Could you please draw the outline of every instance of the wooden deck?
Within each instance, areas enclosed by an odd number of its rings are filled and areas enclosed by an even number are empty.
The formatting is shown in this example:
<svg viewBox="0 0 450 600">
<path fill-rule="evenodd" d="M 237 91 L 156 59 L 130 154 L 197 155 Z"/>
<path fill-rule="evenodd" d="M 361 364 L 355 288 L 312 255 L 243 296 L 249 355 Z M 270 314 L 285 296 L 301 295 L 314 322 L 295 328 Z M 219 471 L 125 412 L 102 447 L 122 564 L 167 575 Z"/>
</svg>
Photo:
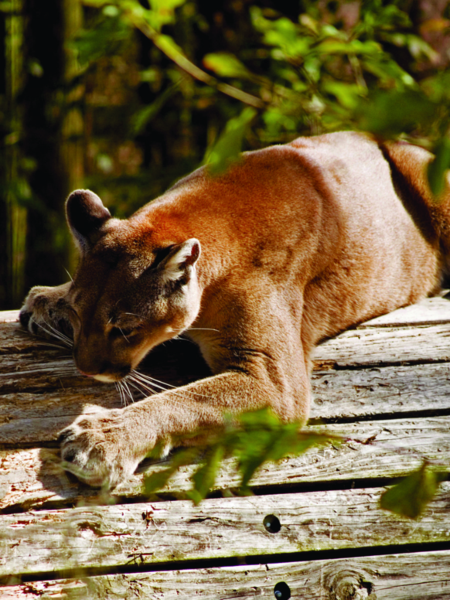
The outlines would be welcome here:
<svg viewBox="0 0 450 600">
<path fill-rule="evenodd" d="M 142 495 L 143 470 L 115 492 L 115 503 L 101 504 L 97 493 L 61 470 L 56 437 L 83 410 L 95 410 L 95 406 L 120 407 L 120 398 L 114 387 L 78 377 L 68 352 L 26 335 L 14 321 L 17 312 L 0 313 L 0 587 L 0 598 L 130 598 L 179 599 L 289 598 L 308 600 L 397 600 L 450 598 L 450 482 L 445 483 L 421 520 L 410 521 L 380 510 L 378 500 L 386 485 L 420 465 L 423 456 L 450 465 L 450 302 L 441 296 L 371 321 L 318 347 L 313 382 L 315 401 L 310 426 L 343 434 L 350 440 L 341 446 L 312 450 L 303 456 L 263 467 L 253 480 L 254 497 L 237 497 L 225 491 L 236 487 L 238 478 L 228 463 L 216 481 L 217 493 L 196 507 L 183 497 L 193 468 L 184 466 L 155 502 L 145 502 Z M 157 350 L 148 363 L 149 373 L 170 383 L 180 384 L 204 376 L 207 371 L 193 345 L 186 341 L 175 341 Z M 264 517 L 275 514 L 281 526 L 276 534 L 265 530 Z M 150 472 L 163 466 L 152 465 Z"/>
</svg>

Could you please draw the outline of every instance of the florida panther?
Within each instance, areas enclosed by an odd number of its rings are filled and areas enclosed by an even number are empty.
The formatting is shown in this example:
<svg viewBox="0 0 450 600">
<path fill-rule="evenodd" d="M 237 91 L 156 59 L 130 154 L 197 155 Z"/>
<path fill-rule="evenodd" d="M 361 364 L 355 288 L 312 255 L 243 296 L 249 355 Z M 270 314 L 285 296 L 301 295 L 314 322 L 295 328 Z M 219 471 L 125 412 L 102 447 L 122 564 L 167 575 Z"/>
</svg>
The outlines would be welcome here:
<svg viewBox="0 0 450 600">
<path fill-rule="evenodd" d="M 212 177 L 207 168 L 200 168 L 124 221 L 113 218 L 98 196 L 89 190 L 77 190 L 67 198 L 67 221 L 80 251 L 80 264 L 73 282 L 54 288 L 33 287 L 21 311 L 21 322 L 34 333 L 38 324 L 48 324 L 73 336 L 74 361 L 81 373 L 109 383 L 127 378 L 153 347 L 183 331 L 198 344 L 213 375 L 175 390 L 165 391 L 124 408 L 80 416 L 62 434 L 62 457 L 80 478 L 89 484 L 113 487 L 132 474 L 138 464 L 159 441 L 170 447 L 172 437 L 222 425 L 223 415 L 268 406 L 284 419 L 307 420 L 309 409 L 311 356 L 316 343 L 364 320 L 416 301 L 439 290 L 450 244 L 449 192 L 436 204 L 428 188 L 425 170 L 433 155 L 407 143 L 378 142 L 367 135 L 347 132 L 305 138 L 246 154 L 222 176 Z"/>
</svg>

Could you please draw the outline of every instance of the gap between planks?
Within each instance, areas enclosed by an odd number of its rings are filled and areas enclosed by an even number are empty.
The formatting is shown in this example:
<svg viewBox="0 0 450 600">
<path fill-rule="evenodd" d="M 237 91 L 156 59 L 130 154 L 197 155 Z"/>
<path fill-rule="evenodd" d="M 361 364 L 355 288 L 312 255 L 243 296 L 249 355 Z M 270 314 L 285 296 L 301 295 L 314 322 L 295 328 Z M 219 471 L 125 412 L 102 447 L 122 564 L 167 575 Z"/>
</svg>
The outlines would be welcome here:
<svg viewBox="0 0 450 600">
<path fill-rule="evenodd" d="M 449 385 L 448 381 L 450 365 L 446 364 L 387 367 L 357 370 L 317 371 L 312 376 L 313 403 L 310 418 L 316 423 L 321 420 L 325 423 L 341 420 L 347 422 L 375 418 L 379 420 L 448 414 L 450 410 Z M 95 412 L 98 406 L 117 408 L 121 406 L 119 394 L 112 385 L 87 386 L 80 389 L 70 386 L 71 379 L 62 379 L 60 390 L 38 392 L 18 391 L 0 396 L 0 444 L 38 446 L 50 442 L 55 442 L 61 430 L 72 423 L 77 414 Z M 48 384 L 48 377 L 43 376 L 42 386 L 44 390 Z"/>
<path fill-rule="evenodd" d="M 189 560 L 214 559 L 271 555 L 272 562 L 279 555 L 335 550 L 398 547 L 414 544 L 448 543 L 450 532 L 448 509 L 450 498 L 450 483 L 443 483 L 441 492 L 419 521 L 406 520 L 381 510 L 378 505 L 382 489 L 343 490 L 251 497 L 208 499 L 196 507 L 189 501 L 163 502 L 154 506 L 147 503 L 140 504 L 77 508 L 64 510 L 0 516 L 0 575 L 6 577 L 12 574 L 30 575 L 46 572 L 98 568 L 114 571 L 122 565 L 156 564 Z M 280 521 L 280 530 L 276 533 L 267 532 L 263 522 L 266 515 L 275 515 Z"/>
<path fill-rule="evenodd" d="M 390 479 L 402 476 L 419 467 L 424 457 L 445 466 L 450 463 L 450 417 L 434 417 L 425 419 L 405 419 L 382 421 L 311 428 L 316 431 L 323 430 L 332 434 L 342 435 L 349 440 L 340 445 L 328 445 L 323 448 L 314 448 L 298 457 L 284 459 L 278 463 L 265 464 L 256 473 L 250 484 L 260 493 L 275 486 L 311 486 L 325 484 L 332 486 L 368 485 L 371 480 L 375 483 L 381 479 Z M 44 505 L 48 507 L 73 505 L 79 501 L 95 501 L 99 492 L 80 483 L 62 469 L 58 449 L 35 448 L 26 450 L 0 451 L 0 509 L 4 511 L 21 510 Z M 145 476 L 166 468 L 169 464 L 163 462 L 140 470 L 131 478 L 114 491 L 113 497 L 120 501 L 131 501 L 142 498 Z M 188 465 L 180 468 L 161 492 L 162 496 L 177 498 L 192 487 L 191 478 L 199 465 Z M 234 460 L 228 459 L 223 464 L 217 475 L 213 490 L 221 493 L 239 487 L 240 479 L 237 473 Z"/>
<path fill-rule="evenodd" d="M 190 600 L 194 597 L 202 600 L 266 598 L 274 600 L 274 587 L 282 581 L 289 586 L 292 597 L 307 600 L 362 598 L 381 600 L 410 600 L 414 597 L 423 600 L 443 600 L 450 597 L 450 551 L 410 553 L 365 557 L 270 564 L 246 565 L 227 567 L 163 571 L 89 577 L 79 576 L 75 579 L 41 581 L 0 588 L 0 597 L 4 600 L 48 600 L 71 597 L 101 600 L 108 598 L 143 598 L 157 597 L 166 600 Z"/>
</svg>

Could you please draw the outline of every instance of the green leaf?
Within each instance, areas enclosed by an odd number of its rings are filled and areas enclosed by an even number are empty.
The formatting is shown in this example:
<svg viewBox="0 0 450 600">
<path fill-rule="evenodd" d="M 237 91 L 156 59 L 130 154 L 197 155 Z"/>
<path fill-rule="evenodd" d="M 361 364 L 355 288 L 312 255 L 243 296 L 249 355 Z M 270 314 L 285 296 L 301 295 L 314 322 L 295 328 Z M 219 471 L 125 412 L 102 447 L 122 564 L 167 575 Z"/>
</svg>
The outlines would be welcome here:
<svg viewBox="0 0 450 600">
<path fill-rule="evenodd" d="M 423 39 L 413 34 L 405 34 L 396 32 L 392 34 L 384 34 L 383 39 L 399 47 L 406 46 L 414 58 L 420 59 L 422 56 L 431 61 L 435 61 L 439 56 L 437 52 Z"/>
<path fill-rule="evenodd" d="M 199 447 L 180 450 L 173 455 L 169 465 L 166 469 L 158 471 L 144 477 L 144 493 L 148 495 L 152 494 L 162 489 L 181 466 L 184 466 L 192 463 L 196 461 L 203 450 Z"/>
<path fill-rule="evenodd" d="M 206 159 L 211 175 L 218 175 L 224 172 L 230 166 L 239 160 L 244 136 L 250 123 L 256 115 L 256 110 L 247 106 L 240 115 L 229 120 L 224 131 L 219 138 L 217 142 L 209 152 Z"/>
<path fill-rule="evenodd" d="M 444 135 L 437 143 L 434 149 L 435 157 L 433 161 L 428 166 L 427 173 L 429 185 L 432 192 L 435 197 L 439 197 L 443 191 L 445 186 L 446 172 L 450 167 L 450 138 Z"/>
<path fill-rule="evenodd" d="M 184 4 L 187 0 L 150 0 L 150 4 L 153 9 L 162 12 L 167 12 L 172 11 L 176 8 Z"/>
<path fill-rule="evenodd" d="M 179 84 L 175 84 L 169 87 L 156 98 L 155 101 L 141 109 L 134 115 L 131 123 L 131 127 L 133 135 L 136 135 L 142 132 L 147 124 L 151 122 L 158 114 L 168 100 L 176 93 L 179 88 Z"/>
<path fill-rule="evenodd" d="M 0 12 L 4 12 L 6 13 L 13 12 L 13 3 L 11 1 L 6 1 L 0 2 Z"/>
<path fill-rule="evenodd" d="M 324 91 L 335 96 L 341 105 L 346 108 L 352 110 L 356 109 L 364 93 L 363 88 L 357 84 L 347 83 L 336 81 L 328 81 L 323 83 L 322 88 Z"/>
<path fill-rule="evenodd" d="M 232 54 L 224 52 L 220 52 L 218 53 L 211 53 L 206 55 L 203 59 L 203 65 L 208 69 L 223 77 L 249 78 L 250 73 L 246 67 Z"/>
<path fill-rule="evenodd" d="M 146 11 L 145 17 L 148 22 L 159 31 L 160 31 L 163 26 L 173 23 L 175 19 L 175 9 L 184 4 L 186 0 L 150 0 L 151 10 Z"/>
<path fill-rule="evenodd" d="M 254 473 L 265 461 L 278 461 L 287 456 L 297 456 L 305 452 L 312 446 L 324 445 L 330 442 L 340 441 L 341 437 L 310 431 L 300 431 L 298 422 L 284 423 L 269 408 L 252 412 L 245 413 L 238 418 L 243 430 L 238 437 L 233 454 L 238 458 L 239 468 L 242 474 L 242 487 L 245 489 Z"/>
<path fill-rule="evenodd" d="M 263 113 L 262 118 L 265 125 L 265 134 L 268 139 L 278 141 L 282 131 L 292 132 L 292 134 L 297 134 L 300 126 L 299 123 L 299 117 L 285 114 L 279 109 L 269 109 Z"/>
<path fill-rule="evenodd" d="M 423 94 L 415 90 L 395 91 L 375 93 L 360 112 L 360 126 L 363 130 L 389 137 L 405 132 L 411 131 L 419 127 L 426 127 L 433 121 L 436 111 L 436 105 Z"/>
<path fill-rule="evenodd" d="M 281 55 L 275 54 L 276 57 L 283 60 L 287 57 L 296 58 L 302 57 L 308 53 L 314 40 L 312 36 L 308 35 L 289 19 L 284 17 L 274 20 L 270 20 L 263 17 L 261 9 L 253 5 L 250 10 L 253 26 L 263 34 L 264 41 L 267 45 L 272 46 L 281 50 Z"/>
<path fill-rule="evenodd" d="M 106 16 L 94 29 L 82 30 L 74 40 L 70 42 L 70 46 L 74 48 L 78 55 L 78 60 L 81 66 L 89 65 L 103 56 L 106 56 L 112 53 L 120 53 L 123 48 L 123 44 L 130 39 L 131 34 L 131 30 L 126 21 L 122 19 L 120 16 Z"/>
<path fill-rule="evenodd" d="M 193 484 L 193 489 L 187 493 L 188 497 L 197 505 L 200 501 L 204 499 L 208 493 L 213 488 L 215 481 L 217 472 L 224 457 L 225 451 L 224 447 L 220 443 L 217 444 L 207 453 L 204 464 L 200 467 L 192 477 Z"/>
<path fill-rule="evenodd" d="M 110 17 L 115 17 L 119 16 L 120 12 L 119 8 L 116 6 L 112 5 L 108 5 L 103 8 L 102 12 L 105 16 Z"/>
<path fill-rule="evenodd" d="M 340 443 L 342 437 L 313 431 L 300 431 L 298 422 L 285 423 L 270 409 L 265 409 L 244 413 L 237 417 L 225 416 L 226 425 L 222 432 L 213 434 L 207 437 L 209 447 L 195 447 L 181 450 L 174 454 L 168 468 L 149 475 L 145 479 L 144 491 L 148 495 L 156 492 L 165 486 L 179 467 L 194 462 L 202 463 L 192 477 L 193 488 L 186 495 L 197 505 L 214 487 L 216 476 L 221 464 L 226 457 L 234 456 L 237 460 L 237 466 L 242 476 L 240 489 L 241 493 L 250 493 L 248 485 L 256 470 L 266 461 L 278 461 L 287 456 L 296 456 L 305 452 L 311 447 L 331 443 Z M 160 448 L 151 455 L 154 455 L 162 450 Z"/>
<path fill-rule="evenodd" d="M 304 453 L 313 446 L 325 445 L 331 442 L 339 443 L 341 438 L 320 433 L 298 430 L 298 423 L 290 423 L 288 424 L 280 424 L 275 430 L 271 431 L 255 430 L 249 438 L 244 450 L 237 453 L 239 457 L 239 468 L 242 473 L 242 481 L 241 485 L 245 489 L 256 471 L 262 464 L 269 461 L 273 462 L 277 462 L 288 456 L 298 456 Z"/>
<path fill-rule="evenodd" d="M 242 474 L 241 486 L 246 489 L 250 480 L 258 468 L 271 457 L 271 451 L 279 436 L 279 431 L 272 432 L 261 430 L 255 430 L 245 446 L 244 449 L 237 453 L 239 458 L 239 469 Z"/>
<path fill-rule="evenodd" d="M 279 418 L 271 409 L 267 408 L 261 409 L 242 413 L 238 418 L 240 425 L 247 430 L 251 430 L 255 428 L 260 429 L 271 429 L 279 426 L 281 422 Z"/>
<path fill-rule="evenodd" d="M 297 432 L 296 440 L 293 440 L 289 455 L 297 456 L 304 453 L 313 446 L 324 446 L 331 443 L 334 446 L 340 445 L 344 439 L 341 436 L 319 432 L 305 431 Z"/>
<path fill-rule="evenodd" d="M 109 5 L 112 3 L 107 1 L 109 0 L 83 0 L 83 4 L 87 6 L 96 7 L 101 7 L 105 5 Z M 117 0 L 116 0 L 116 4 L 117 2 Z"/>
<path fill-rule="evenodd" d="M 145 477 L 144 482 L 144 491 L 145 495 L 150 495 L 164 488 L 176 471 L 177 470 L 172 468 L 168 468 L 163 470 L 155 472 L 150 475 Z"/>
<path fill-rule="evenodd" d="M 434 497 L 438 490 L 440 483 L 447 478 L 447 472 L 433 470 L 425 461 L 421 468 L 416 472 L 405 478 L 398 484 L 389 489 L 381 495 L 380 504 L 381 508 L 385 509 L 398 515 L 412 519 L 418 519 L 424 511 L 429 503 Z"/>
<path fill-rule="evenodd" d="M 316 48 L 316 51 L 322 54 L 365 54 L 369 55 L 378 54 L 381 52 L 381 48 L 379 44 L 372 41 L 363 42 L 359 40 L 343 41 L 331 39 L 322 41 Z"/>
<path fill-rule="evenodd" d="M 408 87 L 415 86 L 415 82 L 411 75 L 402 69 L 394 60 L 382 53 L 378 55 L 364 55 L 360 60 L 365 70 L 374 75 L 377 79 L 377 87 L 380 87 L 380 85 L 393 87 L 394 86 L 404 86 Z"/>
</svg>

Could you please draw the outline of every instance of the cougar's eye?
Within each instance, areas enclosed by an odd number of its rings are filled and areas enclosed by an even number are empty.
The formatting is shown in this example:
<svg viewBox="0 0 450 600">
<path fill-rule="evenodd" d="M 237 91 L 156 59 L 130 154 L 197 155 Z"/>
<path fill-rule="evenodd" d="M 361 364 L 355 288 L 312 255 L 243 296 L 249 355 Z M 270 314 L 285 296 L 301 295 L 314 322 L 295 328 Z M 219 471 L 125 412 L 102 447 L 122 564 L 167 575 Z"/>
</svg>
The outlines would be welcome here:
<svg viewBox="0 0 450 600">
<path fill-rule="evenodd" d="M 116 326 L 111 330 L 111 334 L 116 338 L 121 336 L 125 338 L 126 339 L 133 336 L 137 332 L 139 328 L 137 327 L 122 327 Z"/>
<path fill-rule="evenodd" d="M 139 327 L 130 327 L 126 328 L 121 328 L 123 333 L 125 336 L 129 336 L 134 334 L 138 332 Z"/>
</svg>

